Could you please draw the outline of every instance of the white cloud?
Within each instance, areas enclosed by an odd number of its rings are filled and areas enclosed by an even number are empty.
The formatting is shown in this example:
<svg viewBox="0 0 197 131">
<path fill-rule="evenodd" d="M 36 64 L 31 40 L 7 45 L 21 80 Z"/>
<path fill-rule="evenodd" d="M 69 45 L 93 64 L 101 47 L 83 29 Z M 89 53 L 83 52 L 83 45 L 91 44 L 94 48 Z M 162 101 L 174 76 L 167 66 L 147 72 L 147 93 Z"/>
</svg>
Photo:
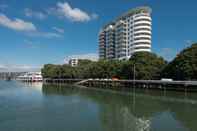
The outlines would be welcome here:
<svg viewBox="0 0 197 131">
<path fill-rule="evenodd" d="M 58 13 L 59 13 L 69 19 L 73 21 L 83 21 L 81 22 L 85 21 L 89 21 L 90 20 L 90 16 L 85 12 L 81 10 L 78 8 L 73 8 L 67 3 L 66 2 L 64 3 L 59 2 L 58 4 L 57 2 L 57 7 L 58 7 L 57 9 Z"/>
<path fill-rule="evenodd" d="M 37 37 L 50 38 L 57 38 L 64 37 L 60 34 L 51 32 L 44 32 L 36 31 L 34 32 L 30 32 L 26 35 L 33 37 Z"/>
<path fill-rule="evenodd" d="M 67 63 L 68 63 L 68 61 L 72 58 L 85 59 L 92 60 L 93 61 L 97 61 L 98 59 L 99 58 L 97 53 L 89 53 L 85 54 L 80 54 L 72 55 L 65 57 L 64 62 Z"/>
<path fill-rule="evenodd" d="M 93 14 L 89 14 L 86 12 L 78 8 L 76 8 L 70 7 L 72 6 L 68 4 L 70 3 L 64 2 L 65 3 L 59 2 L 58 2 L 55 8 L 52 8 L 48 10 L 49 15 L 50 14 L 54 14 L 57 15 L 57 16 L 62 18 L 66 18 L 71 21 L 78 22 L 86 22 L 99 17 L 98 16 L 98 15 L 94 13 Z"/>
<path fill-rule="evenodd" d="M 46 18 L 47 17 L 44 13 L 40 12 L 34 11 L 28 8 L 27 8 L 24 10 L 25 16 L 32 18 L 36 18 L 40 20 L 42 20 Z"/>
<path fill-rule="evenodd" d="M 27 22 L 23 20 L 17 18 L 14 20 L 12 20 L 5 15 L 1 13 L 0 14 L 0 25 L 16 31 L 18 31 L 25 32 L 25 36 L 26 35 L 34 37 L 38 37 L 51 38 L 57 38 L 62 37 L 62 35 L 58 33 L 51 32 L 47 32 L 39 31 L 36 26 L 32 23 L 31 22 Z"/>
<path fill-rule="evenodd" d="M 0 65 L 0 70 L 5 69 L 6 69 L 6 66 L 4 65 Z"/>
<path fill-rule="evenodd" d="M 52 29 L 59 33 L 64 33 L 65 32 L 64 29 L 56 27 L 53 27 Z"/>
<path fill-rule="evenodd" d="M 13 30 L 20 31 L 35 31 L 37 30 L 34 24 L 30 22 L 27 22 L 21 19 L 15 18 L 17 19 L 12 20 L 5 15 L 1 13 L 0 14 L 0 25 L 11 29 Z"/>
</svg>

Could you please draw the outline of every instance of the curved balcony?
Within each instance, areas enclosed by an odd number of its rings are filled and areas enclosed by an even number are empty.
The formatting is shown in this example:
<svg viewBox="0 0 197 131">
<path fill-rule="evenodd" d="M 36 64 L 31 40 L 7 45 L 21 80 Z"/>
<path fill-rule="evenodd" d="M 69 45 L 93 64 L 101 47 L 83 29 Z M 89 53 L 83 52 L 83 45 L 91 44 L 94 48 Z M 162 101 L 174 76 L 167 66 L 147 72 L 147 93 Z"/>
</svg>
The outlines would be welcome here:
<svg viewBox="0 0 197 131">
<path fill-rule="evenodd" d="M 138 21 L 133 24 L 134 26 L 132 27 L 139 26 L 143 26 L 141 25 L 150 26 L 153 24 L 149 21 L 141 20 L 142 21 Z"/>
<path fill-rule="evenodd" d="M 151 52 L 151 49 L 135 49 L 131 52 L 133 53 L 138 52 L 143 52 L 143 51 L 147 52 Z"/>
<path fill-rule="evenodd" d="M 141 40 L 135 40 L 134 39 L 133 44 L 140 43 L 151 43 L 151 40 L 139 39 Z"/>
<path fill-rule="evenodd" d="M 140 21 L 138 21 L 134 23 L 134 26 L 143 25 L 141 24 L 146 24 L 150 26 L 152 25 L 150 21 L 142 20 Z"/>
<path fill-rule="evenodd" d="M 130 49 L 134 49 L 139 47 L 143 47 L 141 48 L 146 47 L 151 48 L 151 45 L 149 44 L 141 44 L 135 45 L 135 44 L 131 46 Z"/>
<path fill-rule="evenodd" d="M 135 34 L 134 39 L 139 39 L 142 38 L 140 39 L 146 38 L 151 39 L 151 35 L 138 34 L 140 35 L 136 35 Z"/>
<path fill-rule="evenodd" d="M 141 29 L 142 30 L 134 31 L 134 35 L 138 34 L 142 34 L 145 33 L 151 35 L 152 34 L 151 31 L 147 30 Z"/>
<path fill-rule="evenodd" d="M 143 29 L 147 29 L 151 30 L 152 29 L 151 26 L 145 25 L 137 25 L 139 26 L 135 26 L 134 29 L 134 30 Z"/>
<path fill-rule="evenodd" d="M 146 19 L 150 21 L 152 21 L 151 17 L 149 16 L 138 16 L 134 18 L 134 21 L 142 19 Z"/>
</svg>

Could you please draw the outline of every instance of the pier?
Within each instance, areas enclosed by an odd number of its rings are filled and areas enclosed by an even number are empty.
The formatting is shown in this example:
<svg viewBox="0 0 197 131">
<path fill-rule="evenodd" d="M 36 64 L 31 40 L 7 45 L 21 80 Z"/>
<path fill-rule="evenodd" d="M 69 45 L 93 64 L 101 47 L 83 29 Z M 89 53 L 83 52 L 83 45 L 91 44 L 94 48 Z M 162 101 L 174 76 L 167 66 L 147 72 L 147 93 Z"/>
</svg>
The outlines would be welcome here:
<svg viewBox="0 0 197 131">
<path fill-rule="evenodd" d="M 55 79 L 46 78 L 44 79 L 43 80 L 43 81 L 46 85 L 47 83 L 52 84 L 79 84 L 77 83 L 82 84 L 84 80 L 87 80 L 85 79 Z"/>
<path fill-rule="evenodd" d="M 117 89 L 119 90 L 127 88 L 127 89 L 134 88 L 150 89 L 163 90 L 167 90 L 184 91 L 197 91 L 197 81 L 171 81 L 153 80 L 89 80 L 88 82 L 82 83 L 82 85 L 90 87 L 97 87 L 104 88 Z"/>
<path fill-rule="evenodd" d="M 111 89 L 115 89 L 119 90 L 126 89 L 138 88 L 147 89 L 166 90 L 186 91 L 197 91 L 197 81 L 173 81 L 155 80 L 116 80 L 106 79 L 108 80 L 102 79 L 45 79 L 44 81 L 45 83 L 60 84 L 69 84 L 80 85 L 88 87 L 93 87 Z"/>
</svg>

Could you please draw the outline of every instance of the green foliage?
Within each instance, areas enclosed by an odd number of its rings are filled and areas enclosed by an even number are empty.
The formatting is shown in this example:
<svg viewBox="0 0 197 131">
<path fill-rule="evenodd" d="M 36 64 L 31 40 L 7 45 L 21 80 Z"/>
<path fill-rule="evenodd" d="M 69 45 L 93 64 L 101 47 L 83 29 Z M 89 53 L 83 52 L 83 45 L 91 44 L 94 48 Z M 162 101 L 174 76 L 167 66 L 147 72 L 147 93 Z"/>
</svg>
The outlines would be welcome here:
<svg viewBox="0 0 197 131">
<path fill-rule="evenodd" d="M 93 61 L 90 60 L 84 59 L 83 60 L 79 59 L 78 62 L 79 67 L 80 66 L 84 66 L 89 64 Z"/>
<path fill-rule="evenodd" d="M 158 57 L 156 54 L 147 52 L 138 52 L 134 54 L 130 59 L 130 62 L 131 60 L 132 64 L 135 64 L 136 76 L 135 74 L 136 78 L 136 79 L 140 79 L 149 80 L 149 79 L 151 80 L 156 79 L 160 79 L 160 75 L 162 70 L 165 66 L 167 63 L 162 57 Z"/>
<path fill-rule="evenodd" d="M 47 64 L 43 66 L 42 73 L 44 78 L 108 78 L 117 77 L 123 79 L 133 79 L 134 75 L 134 65 L 135 67 L 135 78 L 140 80 L 141 79 L 152 79 L 171 78 L 175 80 L 197 80 L 197 43 L 196 43 L 191 46 L 192 47 L 187 48 L 180 52 L 173 61 L 168 64 L 167 63 L 162 57 L 158 57 L 156 54 L 147 52 L 141 52 L 135 53 L 128 61 L 120 60 L 122 61 L 116 60 L 101 60 L 97 62 L 93 62 L 89 60 L 79 60 L 79 65 L 76 67 L 72 67 L 68 65 L 57 65 Z"/>
<path fill-rule="evenodd" d="M 162 73 L 162 76 L 168 78 L 166 77 L 171 78 L 175 80 L 197 80 L 197 43 L 195 43 L 190 47 L 185 49 L 178 54 L 175 59 L 166 66 Z"/>
<path fill-rule="evenodd" d="M 42 73 L 43 77 L 48 78 L 56 78 L 60 76 L 61 76 L 62 71 L 61 70 L 61 66 L 59 65 L 48 64 L 44 65 L 44 68 L 42 69 Z"/>
<path fill-rule="evenodd" d="M 136 53 L 132 56 L 130 60 L 126 61 L 122 60 L 101 60 L 97 62 L 93 62 L 89 60 L 80 60 L 78 66 L 76 67 L 72 67 L 69 65 L 53 65 L 49 64 L 44 66 L 42 70 L 43 76 L 46 78 L 110 78 L 115 77 L 123 79 L 133 79 L 134 66 L 135 64 L 136 74 L 136 79 L 159 79 L 160 77 L 160 73 L 161 69 L 165 66 L 166 63 L 163 58 L 159 57 L 154 54 L 145 52 L 139 52 L 141 53 Z"/>
</svg>

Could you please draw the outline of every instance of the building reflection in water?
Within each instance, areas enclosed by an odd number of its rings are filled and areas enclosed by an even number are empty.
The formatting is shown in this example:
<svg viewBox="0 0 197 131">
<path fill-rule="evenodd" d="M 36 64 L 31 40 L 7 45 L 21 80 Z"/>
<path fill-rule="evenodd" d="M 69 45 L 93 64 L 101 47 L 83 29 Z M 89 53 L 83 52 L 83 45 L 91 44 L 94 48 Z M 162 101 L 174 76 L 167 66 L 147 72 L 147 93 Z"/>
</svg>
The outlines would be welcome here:
<svg viewBox="0 0 197 131">
<path fill-rule="evenodd" d="M 20 82 L 19 84 L 23 85 L 23 87 L 26 87 L 35 89 L 39 91 L 42 91 L 43 83 L 41 82 Z"/>
<path fill-rule="evenodd" d="M 196 95 L 190 94 L 185 97 L 183 93 L 168 92 L 150 91 L 137 91 L 134 93 L 129 94 L 106 91 L 94 89 L 88 89 L 90 88 L 83 89 L 72 87 L 66 87 L 62 86 L 58 87 L 50 86 L 43 85 L 43 90 L 42 90 L 45 95 L 55 94 L 64 95 L 77 95 L 98 104 L 99 112 L 98 116 L 99 116 L 101 126 L 103 131 L 153 131 L 151 130 L 158 131 L 163 131 L 170 130 L 175 131 L 173 130 L 185 131 L 189 130 L 194 131 L 197 129 L 196 121 L 196 117 L 194 115 L 197 111 L 197 99 Z"/>
</svg>

